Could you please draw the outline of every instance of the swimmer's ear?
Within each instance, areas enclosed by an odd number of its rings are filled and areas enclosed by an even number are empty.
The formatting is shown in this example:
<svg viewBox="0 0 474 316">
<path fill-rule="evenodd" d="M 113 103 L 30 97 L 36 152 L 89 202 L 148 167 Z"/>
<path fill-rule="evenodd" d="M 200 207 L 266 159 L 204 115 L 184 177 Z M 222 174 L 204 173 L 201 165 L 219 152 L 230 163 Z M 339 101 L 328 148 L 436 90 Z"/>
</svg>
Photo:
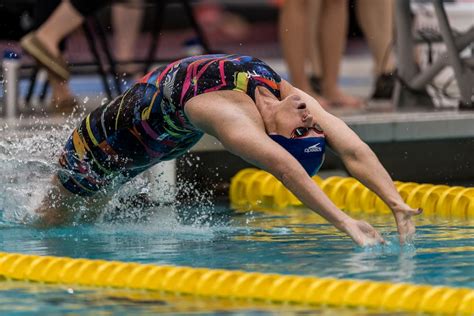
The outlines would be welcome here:
<svg viewBox="0 0 474 316">
<path fill-rule="evenodd" d="M 255 99 L 257 106 L 262 106 L 274 104 L 274 103 L 279 100 L 266 88 L 259 86 L 257 86 L 255 90 Z"/>
</svg>

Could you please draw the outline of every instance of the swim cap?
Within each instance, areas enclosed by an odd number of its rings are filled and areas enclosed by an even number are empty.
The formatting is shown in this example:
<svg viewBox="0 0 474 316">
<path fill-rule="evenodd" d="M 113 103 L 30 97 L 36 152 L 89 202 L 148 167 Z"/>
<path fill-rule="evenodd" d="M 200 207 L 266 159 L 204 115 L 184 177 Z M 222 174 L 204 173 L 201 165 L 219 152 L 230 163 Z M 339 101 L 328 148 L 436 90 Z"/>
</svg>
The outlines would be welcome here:
<svg viewBox="0 0 474 316">
<path fill-rule="evenodd" d="M 271 139 L 275 141 L 289 152 L 295 159 L 299 161 L 308 174 L 310 176 L 314 176 L 320 168 L 324 160 L 325 148 L 325 137 L 290 138 L 287 138 L 281 135 L 269 135 Z"/>
</svg>

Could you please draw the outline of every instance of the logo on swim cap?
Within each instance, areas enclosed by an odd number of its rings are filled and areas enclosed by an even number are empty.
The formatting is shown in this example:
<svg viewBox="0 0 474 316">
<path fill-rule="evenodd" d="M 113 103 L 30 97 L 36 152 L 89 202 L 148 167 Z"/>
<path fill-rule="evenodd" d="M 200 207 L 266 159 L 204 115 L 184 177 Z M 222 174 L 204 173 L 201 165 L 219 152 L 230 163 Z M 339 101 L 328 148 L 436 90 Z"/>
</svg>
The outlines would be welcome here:
<svg viewBox="0 0 474 316">
<path fill-rule="evenodd" d="M 320 143 L 316 143 L 316 144 L 306 148 L 304 150 L 305 153 L 317 152 L 321 152 L 322 150 L 321 146 L 320 148 Z"/>
<path fill-rule="evenodd" d="M 272 134 L 268 136 L 285 149 L 300 163 L 307 173 L 311 176 L 315 175 L 321 166 L 324 160 L 325 142 L 325 137 L 315 137 L 295 138 L 293 139 L 287 138 L 281 135 Z"/>
</svg>

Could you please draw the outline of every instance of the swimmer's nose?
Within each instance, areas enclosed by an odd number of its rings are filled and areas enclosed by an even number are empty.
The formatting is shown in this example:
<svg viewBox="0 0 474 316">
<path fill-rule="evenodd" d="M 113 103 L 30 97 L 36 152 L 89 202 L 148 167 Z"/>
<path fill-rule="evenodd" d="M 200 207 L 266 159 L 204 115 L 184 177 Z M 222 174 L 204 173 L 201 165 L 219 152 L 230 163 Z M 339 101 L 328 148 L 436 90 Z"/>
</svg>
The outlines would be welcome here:
<svg viewBox="0 0 474 316">
<path fill-rule="evenodd" d="M 302 116 L 302 122 L 305 123 L 305 126 L 312 126 L 313 124 L 313 117 L 308 110 L 305 110 L 304 114 Z"/>
</svg>

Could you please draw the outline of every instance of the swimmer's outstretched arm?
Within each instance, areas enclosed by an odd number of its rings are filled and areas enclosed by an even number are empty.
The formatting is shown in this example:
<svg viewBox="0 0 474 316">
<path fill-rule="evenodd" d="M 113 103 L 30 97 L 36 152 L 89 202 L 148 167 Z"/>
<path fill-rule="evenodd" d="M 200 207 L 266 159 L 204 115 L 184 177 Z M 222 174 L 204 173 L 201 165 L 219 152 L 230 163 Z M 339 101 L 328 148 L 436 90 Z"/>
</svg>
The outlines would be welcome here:
<svg viewBox="0 0 474 316">
<path fill-rule="evenodd" d="M 331 147 L 336 151 L 343 161 L 346 167 L 351 174 L 379 196 L 391 209 L 396 221 L 401 244 L 407 239 L 415 233 L 415 227 L 412 221 L 412 216 L 420 214 L 423 210 L 410 208 L 403 200 L 399 194 L 391 178 L 369 146 L 365 143 L 341 120 L 327 112 L 320 106 L 316 100 L 302 91 L 293 87 L 288 83 L 284 82 L 282 85 L 282 95 L 297 94 L 301 96 L 311 111 L 314 115 L 316 122 L 321 126 L 325 133 L 326 139 Z"/>
<path fill-rule="evenodd" d="M 271 173 L 275 176 L 308 207 L 316 212 L 333 224 L 338 229 L 346 233 L 359 245 L 367 245 L 384 242 L 379 233 L 368 223 L 354 219 L 337 208 L 334 204 L 315 183 L 308 175 L 299 162 L 284 149 L 268 137 L 261 117 L 252 100 L 246 95 L 240 92 L 222 91 L 226 94 L 219 92 L 200 95 L 191 99 L 186 105 L 185 110 L 194 125 L 206 132 L 218 138 L 228 150 L 255 165 Z"/>
</svg>

